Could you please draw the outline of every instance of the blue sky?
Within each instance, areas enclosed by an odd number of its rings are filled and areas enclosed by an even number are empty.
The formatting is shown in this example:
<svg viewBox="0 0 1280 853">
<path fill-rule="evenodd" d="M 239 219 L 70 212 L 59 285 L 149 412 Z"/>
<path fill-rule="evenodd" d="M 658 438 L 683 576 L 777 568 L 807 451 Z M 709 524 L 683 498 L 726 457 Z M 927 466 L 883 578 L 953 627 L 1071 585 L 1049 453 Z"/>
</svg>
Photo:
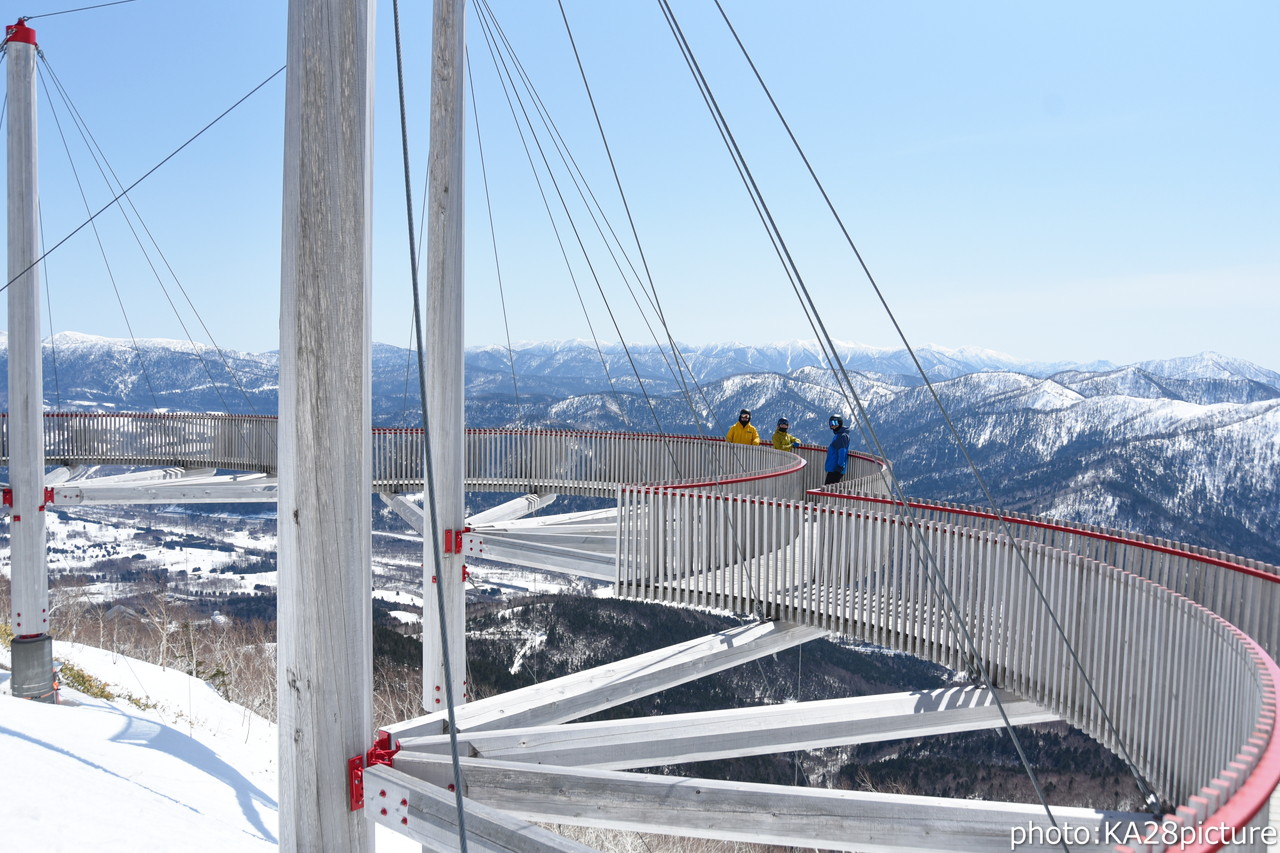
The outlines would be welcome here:
<svg viewBox="0 0 1280 853">
<path fill-rule="evenodd" d="M 724 7 L 780 104 L 912 343 L 986 347 L 1029 359 L 1125 362 L 1215 350 L 1280 370 L 1275 324 L 1280 310 L 1280 62 L 1274 49 L 1280 6 L 1272 2 L 1075 4 L 798 2 L 787 4 L 725 0 Z M 680 341 L 760 343 L 813 337 L 654 2 L 564 1 L 671 333 Z M 51 68 L 124 184 L 134 180 L 284 63 L 284 2 L 140 2 L 41 18 L 78 4 L 12 7 L 7 19 L 29 14 Z M 283 74 L 133 191 L 131 197 L 173 270 L 219 345 L 265 351 L 277 347 Z M 770 112 L 712 3 L 671 1 L 834 338 L 893 347 L 897 337 Z M 586 338 L 590 333 L 472 12 L 468 35 L 511 339 Z M 183 339 L 187 335 L 120 217 L 101 218 L 102 251 L 88 228 L 51 255 L 46 268 L 53 328 L 121 337 L 134 335 Z M 616 231 L 629 232 L 554 1 L 489 0 Z M 403 346 L 409 341 L 407 252 L 390 2 L 378 2 L 374 252 L 374 339 Z M 468 158 L 468 344 L 505 342 L 486 205 L 474 140 Z M 591 266 L 579 258 L 572 232 L 562 231 L 591 325 L 601 340 L 651 340 L 648 327 L 586 219 Z M 41 184 L 46 244 L 53 245 L 86 218 L 58 129 L 72 137 L 68 109 L 41 89 Z M 425 172 L 428 22 L 417 3 L 403 9 L 417 204 Z M 111 198 L 75 140 L 68 143 L 93 211 Z M 193 338 L 208 339 L 173 284 L 168 285 Z M 592 269 L 618 325 L 605 312 Z"/>
</svg>

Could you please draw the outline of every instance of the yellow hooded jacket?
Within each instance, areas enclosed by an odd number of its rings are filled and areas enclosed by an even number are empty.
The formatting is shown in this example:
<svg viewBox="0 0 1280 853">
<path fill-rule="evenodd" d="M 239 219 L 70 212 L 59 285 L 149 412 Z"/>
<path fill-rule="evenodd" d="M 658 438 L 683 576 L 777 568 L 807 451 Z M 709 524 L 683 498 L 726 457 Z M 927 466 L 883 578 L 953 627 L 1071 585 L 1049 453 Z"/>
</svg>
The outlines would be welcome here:
<svg viewBox="0 0 1280 853">
<path fill-rule="evenodd" d="M 726 442 L 750 445 L 760 445 L 760 439 L 755 427 L 749 424 L 744 426 L 739 422 L 735 422 L 730 428 L 726 436 Z"/>
</svg>

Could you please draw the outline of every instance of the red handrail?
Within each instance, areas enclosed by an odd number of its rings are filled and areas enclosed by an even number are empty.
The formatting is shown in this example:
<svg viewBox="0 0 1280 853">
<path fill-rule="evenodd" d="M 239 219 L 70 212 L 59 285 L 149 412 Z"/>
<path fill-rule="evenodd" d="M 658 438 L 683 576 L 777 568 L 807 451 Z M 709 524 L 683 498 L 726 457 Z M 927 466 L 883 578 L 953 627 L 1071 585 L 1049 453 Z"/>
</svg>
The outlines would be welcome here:
<svg viewBox="0 0 1280 853">
<path fill-rule="evenodd" d="M 1125 537 L 1062 524 L 1008 516 L 982 510 L 955 508 L 923 501 L 908 501 L 906 507 L 1005 522 L 1078 535 L 1118 544 L 1130 545 L 1166 555 L 1183 557 L 1217 567 L 1235 571 L 1274 583 L 1280 583 L 1280 576 L 1229 561 L 1198 554 L 1184 549 L 1172 548 Z M 903 506 L 899 500 L 862 495 L 849 495 L 815 489 L 807 493 L 814 496 L 857 501 L 886 505 Z"/>
</svg>

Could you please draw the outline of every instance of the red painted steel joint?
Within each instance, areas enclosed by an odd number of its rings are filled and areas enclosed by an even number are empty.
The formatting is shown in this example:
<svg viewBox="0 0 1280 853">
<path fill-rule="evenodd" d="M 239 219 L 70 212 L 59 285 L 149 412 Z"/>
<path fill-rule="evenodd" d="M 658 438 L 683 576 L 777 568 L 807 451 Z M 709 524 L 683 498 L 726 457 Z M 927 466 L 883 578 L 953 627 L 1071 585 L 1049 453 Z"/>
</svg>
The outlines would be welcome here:
<svg viewBox="0 0 1280 853">
<path fill-rule="evenodd" d="M 366 767 L 377 765 L 392 766 L 393 756 L 401 749 L 398 744 L 393 745 L 390 734 L 383 731 L 365 755 L 358 755 L 348 759 L 347 766 L 349 798 L 349 807 L 351 811 L 361 810 L 365 806 L 363 773 Z M 385 791 L 380 794 L 385 797 Z"/>
<path fill-rule="evenodd" d="M 382 730 L 374 744 L 366 754 L 366 766 L 381 765 L 392 766 L 394 756 L 400 749 L 399 743 L 393 744 L 389 733 Z"/>
<path fill-rule="evenodd" d="M 37 44 L 35 30 L 26 26 L 25 22 L 25 18 L 19 18 L 16 24 L 6 27 L 5 43 L 16 42 L 30 44 L 34 46 Z"/>
</svg>

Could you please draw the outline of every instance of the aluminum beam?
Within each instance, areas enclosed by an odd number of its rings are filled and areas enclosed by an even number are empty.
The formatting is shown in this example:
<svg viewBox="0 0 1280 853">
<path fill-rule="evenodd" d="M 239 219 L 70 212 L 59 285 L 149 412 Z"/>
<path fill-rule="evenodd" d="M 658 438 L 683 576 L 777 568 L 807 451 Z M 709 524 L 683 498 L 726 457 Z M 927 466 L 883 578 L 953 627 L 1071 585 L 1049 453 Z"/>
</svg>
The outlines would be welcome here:
<svg viewBox="0 0 1280 853">
<path fill-rule="evenodd" d="M 1004 726 L 1003 718 L 990 690 L 958 687 L 946 689 L 631 719 L 463 733 L 458 734 L 459 751 L 473 757 L 529 763 L 619 770 L 942 734 Z M 1009 693 L 1000 693 L 1002 707 L 1013 725 L 1058 721 L 1061 717 Z M 450 754 L 448 735 L 401 740 L 402 749 L 417 753 Z"/>
</svg>

